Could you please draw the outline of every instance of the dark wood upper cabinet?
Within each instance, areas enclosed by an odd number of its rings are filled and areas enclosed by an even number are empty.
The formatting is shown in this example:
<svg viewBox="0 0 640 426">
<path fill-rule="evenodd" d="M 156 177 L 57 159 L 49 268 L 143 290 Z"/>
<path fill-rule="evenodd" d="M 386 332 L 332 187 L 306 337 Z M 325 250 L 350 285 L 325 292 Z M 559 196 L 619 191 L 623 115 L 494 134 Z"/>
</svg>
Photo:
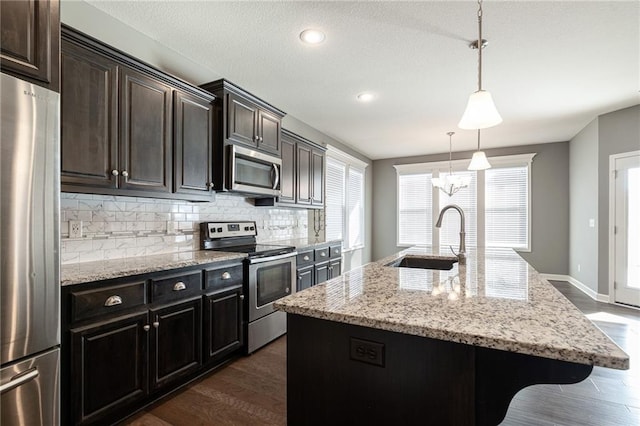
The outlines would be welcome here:
<svg viewBox="0 0 640 426">
<path fill-rule="evenodd" d="M 149 191 L 171 192 L 172 165 L 172 89 L 168 85 L 134 70 L 122 67 L 120 71 L 120 120 L 121 140 L 120 161 L 121 189 L 138 189 Z"/>
<path fill-rule="evenodd" d="M 260 110 L 258 114 L 258 148 L 267 151 L 277 154 L 279 154 L 281 149 L 281 118 L 275 115 L 262 110 Z"/>
<path fill-rule="evenodd" d="M 278 199 L 279 203 L 295 203 L 296 199 L 296 144 L 294 140 L 283 136 L 281 142 L 281 153 L 282 163 L 280 181 L 281 193 Z"/>
<path fill-rule="evenodd" d="M 63 41 L 61 59 L 61 140 L 61 183 L 64 184 L 109 188 L 116 188 L 118 179 L 111 171 L 118 170 L 118 124 L 117 120 L 118 78 L 118 65 L 109 59 L 67 41 Z"/>
<path fill-rule="evenodd" d="M 0 61 L 2 70 L 54 91 L 59 91 L 60 14 L 59 7 L 59 0 L 1 0 L 0 5 Z"/>
<path fill-rule="evenodd" d="M 213 106 L 210 101 L 176 90 L 174 94 L 174 108 L 175 112 L 174 123 L 175 164 L 174 191 L 178 193 L 186 193 L 205 194 L 213 191 L 214 184 L 212 180 L 213 166 L 213 125 L 214 113 Z"/>
<path fill-rule="evenodd" d="M 324 184 L 325 180 L 324 175 L 324 167 L 325 153 L 316 149 L 313 149 L 311 155 L 311 203 L 315 206 L 324 206 Z"/>
<path fill-rule="evenodd" d="M 213 140 L 217 123 L 214 111 L 215 96 L 203 90 L 170 76 L 70 28 L 63 26 L 62 54 L 61 189 L 66 192 L 73 192 L 186 199 L 196 201 L 212 200 L 214 167 Z"/>
<path fill-rule="evenodd" d="M 311 155 L 312 151 L 311 147 L 302 143 L 298 143 L 296 151 L 297 153 L 297 176 L 298 176 L 296 188 L 297 188 L 297 204 L 311 204 L 312 192 L 311 184 L 312 176 L 312 159 Z"/>
<path fill-rule="evenodd" d="M 94 324 L 85 327 L 70 329 L 70 337 L 71 368 L 70 373 L 71 387 L 75 390 L 71 395 L 72 414 L 76 424 L 88 424 L 117 413 L 123 414 L 122 410 L 144 397 L 147 393 L 147 370 L 146 366 L 148 334 L 144 326 L 148 324 L 146 309 L 145 311 Z"/>
<path fill-rule="evenodd" d="M 257 97 L 228 81 L 223 79 L 200 86 L 216 96 L 216 102 L 219 106 L 221 128 L 216 139 L 216 152 L 222 152 L 226 144 L 239 144 L 280 157 L 281 147 L 281 122 L 285 113 Z M 222 189 L 222 186 L 218 187 L 216 183 L 216 189 Z"/>
</svg>

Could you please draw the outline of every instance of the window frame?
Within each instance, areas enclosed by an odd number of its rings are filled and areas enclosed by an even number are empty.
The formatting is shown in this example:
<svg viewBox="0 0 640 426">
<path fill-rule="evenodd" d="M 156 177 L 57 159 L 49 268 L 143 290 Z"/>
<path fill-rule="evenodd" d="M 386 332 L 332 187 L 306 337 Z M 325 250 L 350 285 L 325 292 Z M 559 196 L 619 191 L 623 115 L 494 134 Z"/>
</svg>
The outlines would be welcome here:
<svg viewBox="0 0 640 426">
<path fill-rule="evenodd" d="M 343 227 L 342 231 L 343 253 L 347 253 L 353 251 L 362 249 L 366 246 L 367 236 L 365 231 L 366 209 L 366 173 L 367 163 L 340 150 L 330 145 L 327 145 L 325 168 L 325 176 L 327 176 L 327 169 L 329 161 L 334 161 L 340 163 L 345 166 L 344 171 L 344 195 L 342 203 Z M 362 208 L 360 210 L 360 235 L 362 235 L 362 242 L 351 247 L 346 245 L 350 242 L 348 207 L 350 181 L 349 183 L 349 176 L 352 168 L 362 174 L 362 181 L 360 187 Z M 325 214 L 325 235 L 326 233 L 326 212 Z M 328 186 L 324 191 L 328 191 Z"/>
<path fill-rule="evenodd" d="M 531 252 L 532 220 L 532 204 L 531 200 L 532 194 L 532 171 L 531 166 L 536 153 L 528 153 L 513 155 L 488 157 L 493 168 L 526 167 L 527 175 L 527 240 L 526 247 L 514 248 L 517 252 Z M 396 247 L 410 247 L 415 244 L 400 242 L 400 175 L 431 174 L 433 178 L 439 177 L 441 173 L 446 174 L 449 170 L 449 161 L 431 162 L 393 165 L 396 171 Z M 486 230 L 485 221 L 486 198 L 485 189 L 485 170 L 476 171 L 477 190 L 476 200 L 477 246 L 484 247 L 486 243 L 485 234 Z M 437 218 L 441 208 L 438 193 L 439 189 L 432 187 L 432 218 Z M 453 172 L 467 170 L 469 159 L 451 161 L 451 168 Z M 432 241 L 427 245 L 438 249 L 440 237 L 438 228 L 432 232 Z"/>
</svg>

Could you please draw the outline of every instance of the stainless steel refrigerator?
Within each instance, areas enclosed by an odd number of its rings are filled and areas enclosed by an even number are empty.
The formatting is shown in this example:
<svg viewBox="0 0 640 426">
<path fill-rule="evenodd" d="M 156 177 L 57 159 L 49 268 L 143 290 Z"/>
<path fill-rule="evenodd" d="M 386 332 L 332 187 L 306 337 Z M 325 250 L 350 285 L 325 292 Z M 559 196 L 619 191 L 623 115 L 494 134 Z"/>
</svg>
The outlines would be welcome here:
<svg viewBox="0 0 640 426">
<path fill-rule="evenodd" d="M 59 122 L 60 94 L 1 73 L 0 88 L 1 107 L 0 114 L 0 299 L 1 317 L 0 328 L 1 350 L 0 391 L 1 395 L 0 422 L 2 426 L 25 425 L 59 425 L 59 355 L 60 333 L 59 232 Z"/>
</svg>

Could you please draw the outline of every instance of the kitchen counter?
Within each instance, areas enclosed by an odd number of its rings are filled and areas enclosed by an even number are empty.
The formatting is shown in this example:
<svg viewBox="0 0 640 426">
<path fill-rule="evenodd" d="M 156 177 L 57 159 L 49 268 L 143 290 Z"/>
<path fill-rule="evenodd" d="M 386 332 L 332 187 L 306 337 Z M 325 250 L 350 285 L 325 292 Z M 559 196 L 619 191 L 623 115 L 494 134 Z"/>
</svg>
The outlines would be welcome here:
<svg viewBox="0 0 640 426">
<path fill-rule="evenodd" d="M 512 250 L 475 250 L 468 254 L 466 266 L 456 264 L 450 272 L 385 266 L 408 254 L 432 254 L 429 248 L 412 248 L 346 273 L 325 283 L 277 301 L 274 306 L 288 313 L 372 328 L 571 362 L 620 369 L 629 369 L 629 357 L 569 301 Z"/>
<path fill-rule="evenodd" d="M 435 256 L 428 248 L 412 248 L 343 274 L 324 283 L 279 300 L 273 305 L 287 314 L 287 420 L 289 424 L 388 424 L 421 425 L 425 424 L 496 425 L 502 422 L 515 394 L 524 387 L 541 383 L 570 384 L 580 382 L 590 375 L 594 365 L 618 369 L 629 368 L 629 357 L 571 303 L 511 249 L 471 250 L 464 265 L 457 265 L 448 271 L 389 266 L 409 254 L 427 257 Z M 455 256 L 443 252 L 449 259 L 457 260 Z"/>
<path fill-rule="evenodd" d="M 294 246 L 298 250 L 315 247 L 328 246 L 334 244 L 338 244 L 342 242 L 342 240 L 330 240 L 326 241 L 322 239 L 314 238 L 299 238 L 297 239 L 291 239 L 270 241 L 266 244 L 272 244 Z"/>
<path fill-rule="evenodd" d="M 246 258 L 246 254 L 216 251 L 191 251 L 176 253 L 108 260 L 61 265 L 61 285 L 63 286 L 110 279 L 178 268 Z"/>
</svg>

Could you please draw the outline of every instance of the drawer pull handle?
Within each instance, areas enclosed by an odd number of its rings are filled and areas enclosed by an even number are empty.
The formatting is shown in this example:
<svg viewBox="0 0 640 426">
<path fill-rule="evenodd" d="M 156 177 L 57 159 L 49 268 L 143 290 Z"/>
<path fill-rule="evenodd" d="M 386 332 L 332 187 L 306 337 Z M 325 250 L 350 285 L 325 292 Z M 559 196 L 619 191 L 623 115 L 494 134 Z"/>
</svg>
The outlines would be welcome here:
<svg viewBox="0 0 640 426">
<path fill-rule="evenodd" d="M 173 287 L 173 291 L 181 291 L 186 289 L 186 285 L 182 282 L 180 281 L 176 283 L 175 284 Z"/>
<path fill-rule="evenodd" d="M 320 251 L 320 255 L 321 257 L 325 257 L 327 256 L 326 252 L 322 251 L 321 253 Z"/>
<path fill-rule="evenodd" d="M 224 280 L 228 280 L 231 279 L 231 274 L 228 272 L 224 272 L 221 277 L 223 281 Z"/>
<path fill-rule="evenodd" d="M 150 330 L 150 326 L 148 325 L 144 325 L 143 328 L 144 331 L 146 332 Z"/>
<path fill-rule="evenodd" d="M 309 261 L 310 259 L 308 255 L 305 255 L 303 258 L 304 261 Z"/>
<path fill-rule="evenodd" d="M 6 383 L 0 386 L 0 393 L 5 393 L 34 379 L 38 377 L 39 373 L 37 366 L 33 368 L 25 371 L 14 376 Z"/>
<path fill-rule="evenodd" d="M 114 295 L 115 296 L 111 296 L 105 301 L 104 305 L 105 307 L 109 307 L 119 305 L 123 303 L 122 299 L 120 296 Z"/>
<path fill-rule="evenodd" d="M 160 322 L 157 321 L 153 322 L 153 326 L 154 328 L 158 328 L 159 327 L 159 323 Z"/>
</svg>

